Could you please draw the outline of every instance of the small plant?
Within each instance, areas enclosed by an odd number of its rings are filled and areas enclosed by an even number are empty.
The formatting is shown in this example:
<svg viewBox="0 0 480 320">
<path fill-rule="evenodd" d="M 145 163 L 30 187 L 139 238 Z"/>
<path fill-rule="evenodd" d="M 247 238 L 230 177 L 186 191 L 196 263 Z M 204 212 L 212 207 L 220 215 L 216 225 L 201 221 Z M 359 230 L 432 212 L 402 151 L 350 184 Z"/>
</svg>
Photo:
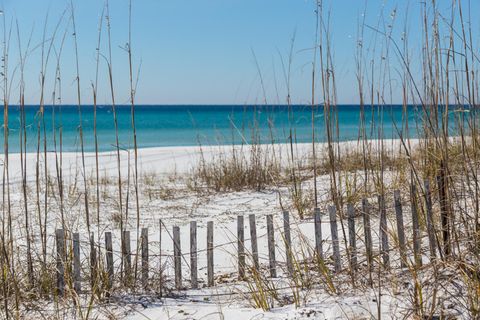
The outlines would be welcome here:
<svg viewBox="0 0 480 320">
<path fill-rule="evenodd" d="M 253 280 L 246 282 L 248 290 L 247 297 L 252 301 L 252 305 L 256 308 L 260 308 L 264 311 L 268 311 L 275 307 L 275 302 L 281 303 L 278 291 L 273 280 L 265 277 L 263 270 L 257 270 L 256 268 L 252 268 L 249 270 Z"/>
<path fill-rule="evenodd" d="M 211 160 L 205 160 L 204 151 L 200 146 L 202 155 L 201 160 L 194 169 L 187 183 L 195 188 L 204 187 L 219 192 L 249 190 L 261 191 L 268 187 L 273 186 L 281 179 L 281 167 L 274 159 L 267 148 L 261 145 L 245 146 L 232 146 L 231 150 L 220 147 L 220 151 L 215 155 L 213 155 Z"/>
</svg>

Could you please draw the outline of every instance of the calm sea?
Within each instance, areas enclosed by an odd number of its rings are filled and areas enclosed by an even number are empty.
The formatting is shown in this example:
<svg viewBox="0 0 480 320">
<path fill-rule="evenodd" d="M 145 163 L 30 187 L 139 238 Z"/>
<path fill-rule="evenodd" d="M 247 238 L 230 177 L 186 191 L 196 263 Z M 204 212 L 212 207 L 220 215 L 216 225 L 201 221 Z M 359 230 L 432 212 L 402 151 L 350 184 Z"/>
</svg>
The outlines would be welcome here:
<svg viewBox="0 0 480 320">
<path fill-rule="evenodd" d="M 273 140 L 277 143 L 288 142 L 291 127 L 298 142 L 312 142 L 311 106 L 298 105 L 291 107 L 291 113 L 287 106 L 182 105 L 177 106 L 149 105 L 138 105 L 136 109 L 135 121 L 137 130 L 138 147 L 184 146 L 240 143 L 252 141 L 253 132 L 256 127 L 260 143 L 269 143 Z M 80 149 L 79 130 L 79 115 L 77 106 L 46 106 L 44 120 L 49 152 L 54 149 L 54 134 L 55 132 L 58 146 L 61 131 L 64 151 L 75 151 Z M 381 113 L 377 107 L 366 107 L 367 134 L 369 138 L 378 138 L 378 125 L 383 118 L 383 134 L 385 138 L 397 138 L 402 126 L 402 106 L 388 106 L 383 108 Z M 359 136 L 360 108 L 355 105 L 343 105 L 338 107 L 339 141 L 356 140 Z M 100 151 L 113 150 L 115 145 L 115 131 L 112 106 L 98 106 L 97 113 L 98 144 Z M 27 137 L 27 151 L 36 151 L 39 128 L 43 138 L 43 128 L 38 106 L 26 106 Z M 131 113 L 129 106 L 117 106 L 119 137 L 121 148 L 133 148 L 133 142 Z M 94 151 L 94 106 L 81 106 L 85 151 Z M 9 152 L 18 152 L 20 148 L 20 111 L 18 106 L 10 106 L 9 111 Z M 316 140 L 320 142 L 325 141 L 325 130 L 323 108 L 319 107 L 315 114 Z M 418 136 L 415 125 L 420 113 L 416 107 L 409 105 L 407 115 L 410 125 L 410 137 Z M 2 151 L 3 154 L 3 130 L 2 128 Z M 3 114 L 0 120 L 3 125 Z"/>
</svg>

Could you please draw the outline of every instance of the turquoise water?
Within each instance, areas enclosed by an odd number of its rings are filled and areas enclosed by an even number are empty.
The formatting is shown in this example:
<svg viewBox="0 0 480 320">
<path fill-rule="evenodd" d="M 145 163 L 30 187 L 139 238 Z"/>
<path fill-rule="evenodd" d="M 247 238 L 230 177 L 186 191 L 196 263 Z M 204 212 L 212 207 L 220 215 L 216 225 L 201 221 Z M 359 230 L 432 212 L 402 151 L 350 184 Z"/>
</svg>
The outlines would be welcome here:
<svg viewBox="0 0 480 320">
<path fill-rule="evenodd" d="M 311 106 L 293 106 L 290 114 L 287 106 L 192 106 L 184 105 L 180 106 L 140 105 L 136 107 L 136 119 L 138 147 L 182 146 L 237 143 L 251 142 L 253 128 L 258 128 L 260 143 L 270 143 L 273 135 L 274 141 L 280 143 L 288 141 L 290 126 L 294 130 L 297 142 L 311 142 Z M 47 147 L 50 152 L 54 149 L 53 138 L 56 132 L 58 144 L 60 130 L 62 132 L 63 150 L 68 151 L 80 150 L 78 108 L 74 106 L 47 106 L 45 110 L 45 127 L 47 139 Z M 343 105 L 338 107 L 339 139 L 343 141 L 357 139 L 359 134 L 360 108 L 355 105 Z M 98 106 L 97 113 L 98 144 L 100 151 L 113 150 L 115 145 L 115 134 L 112 110 L 111 106 Z M 117 106 L 120 147 L 125 148 L 133 148 L 133 140 L 130 106 Z M 25 106 L 27 129 L 27 151 L 36 151 L 39 125 L 43 136 L 43 129 L 37 106 Z M 385 138 L 397 138 L 398 134 L 394 124 L 401 128 L 402 106 L 383 107 L 383 129 Z M 10 106 L 9 111 L 9 152 L 18 152 L 20 148 L 19 140 L 20 111 L 18 106 Z M 82 113 L 85 151 L 94 151 L 93 106 L 82 106 Z M 368 138 L 378 138 L 378 129 L 371 125 L 380 122 L 380 113 L 378 108 L 366 107 L 367 131 Z M 321 106 L 315 114 L 316 140 L 320 142 L 325 141 L 323 109 Z M 409 134 L 413 137 L 417 136 L 414 122 L 419 119 L 420 110 L 410 105 L 407 112 L 411 129 Z M 3 153 L 3 129 L 2 132 L 2 151 Z M 3 123 L 3 114 L 0 120 Z"/>
</svg>

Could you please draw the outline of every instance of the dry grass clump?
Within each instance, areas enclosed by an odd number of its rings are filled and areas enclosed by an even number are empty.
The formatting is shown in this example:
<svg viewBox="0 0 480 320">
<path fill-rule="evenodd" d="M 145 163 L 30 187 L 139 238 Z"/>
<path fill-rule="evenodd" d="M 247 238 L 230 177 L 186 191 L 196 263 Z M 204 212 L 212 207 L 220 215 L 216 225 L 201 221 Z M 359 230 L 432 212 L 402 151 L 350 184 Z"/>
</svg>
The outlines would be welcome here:
<svg viewBox="0 0 480 320">
<path fill-rule="evenodd" d="M 384 150 L 381 152 L 375 152 L 371 151 L 365 154 L 360 147 L 344 148 L 336 160 L 334 169 L 339 172 L 352 173 L 362 171 L 366 169 L 373 172 L 379 170 L 378 159 L 383 159 L 384 166 L 385 170 L 395 171 L 408 165 L 408 159 L 405 154 L 402 154 L 397 152 Z M 321 175 L 329 174 L 332 169 L 331 165 L 327 156 L 327 151 L 323 150 L 319 150 L 316 156 L 316 165 L 317 173 Z M 314 166 L 313 162 L 307 162 L 301 169 L 305 171 L 312 171 Z"/>
<path fill-rule="evenodd" d="M 274 154 L 266 147 L 259 145 L 243 146 L 232 146 L 231 150 L 222 150 L 217 154 L 213 155 L 212 158 L 207 160 L 203 152 L 200 161 L 193 171 L 187 182 L 188 186 L 193 190 L 200 190 L 204 188 L 218 192 L 249 190 L 261 191 L 268 187 L 277 185 L 282 178 L 282 169 L 280 165 L 275 159 Z"/>
<path fill-rule="evenodd" d="M 450 175 L 458 175 L 473 170 L 474 166 L 478 166 L 480 151 L 478 148 L 478 137 L 474 138 L 470 136 L 463 136 L 465 137 L 450 138 L 448 142 L 440 148 L 432 143 L 424 142 L 412 151 L 412 158 L 415 166 L 424 177 L 435 178 L 436 175 L 441 166 L 443 153 L 448 155 L 448 168 Z"/>
</svg>

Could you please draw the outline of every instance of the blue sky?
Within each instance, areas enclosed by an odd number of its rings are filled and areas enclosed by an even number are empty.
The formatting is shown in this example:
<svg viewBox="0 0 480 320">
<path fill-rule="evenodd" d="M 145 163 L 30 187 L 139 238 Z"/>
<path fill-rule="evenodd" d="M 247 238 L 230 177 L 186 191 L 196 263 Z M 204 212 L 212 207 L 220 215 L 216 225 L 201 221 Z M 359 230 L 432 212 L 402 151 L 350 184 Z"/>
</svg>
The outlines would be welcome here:
<svg viewBox="0 0 480 320">
<path fill-rule="evenodd" d="M 292 65 L 291 96 L 294 103 L 308 103 L 310 99 L 312 50 L 315 33 L 315 6 L 313 0 L 133 0 L 132 48 L 134 57 L 134 69 L 140 69 L 136 103 L 153 104 L 230 104 L 263 103 L 263 94 L 254 57 L 255 53 L 264 81 L 268 103 L 285 103 L 287 93 L 282 68 L 282 60 L 287 61 L 291 40 L 295 34 L 294 60 Z M 376 26 L 383 16 L 387 24 L 390 14 L 397 7 L 395 36 L 399 39 L 405 23 L 409 26 L 412 56 L 420 58 L 420 50 L 416 44 L 420 29 L 420 1 L 337 0 L 324 2 L 330 11 L 330 24 L 340 103 L 358 103 L 355 75 L 355 54 L 357 43 L 358 24 L 366 7 L 366 22 Z M 18 44 L 15 21 L 19 22 L 21 42 L 24 47 L 32 33 L 32 48 L 40 44 L 47 14 L 47 39 L 51 35 L 63 12 L 67 9 L 54 43 L 57 50 L 64 31 L 67 35 L 61 61 L 62 83 L 62 98 L 64 103 L 75 103 L 76 99 L 74 46 L 70 20 L 70 0 L 3 0 L 7 30 L 12 24 L 13 30 L 10 42 L 9 69 L 12 74 L 11 104 L 19 101 L 15 90 L 18 74 L 13 71 L 18 64 Z M 103 0 L 73 0 L 78 35 L 82 103 L 92 103 L 91 84 L 95 77 L 95 57 L 99 22 L 104 4 Z M 110 0 L 115 86 L 117 103 L 129 103 L 128 64 L 127 54 L 122 48 L 128 41 L 128 0 Z M 25 70 L 27 102 L 37 104 L 40 94 L 39 79 L 40 75 L 41 51 L 38 47 L 29 56 Z M 99 103 L 110 103 L 106 64 L 102 61 L 100 68 Z M 46 76 L 47 86 L 46 90 L 47 102 L 53 90 L 55 58 L 51 58 Z M 364 42 L 369 43 L 369 48 L 382 46 L 371 44 L 378 40 L 373 31 L 366 30 Z M 472 2 L 472 12 L 479 12 L 480 6 L 476 0 Z M 443 9 L 448 13 L 449 1 L 440 1 Z M 106 54 L 106 41 L 100 47 L 102 53 Z M 478 26 L 475 25 L 474 35 L 478 37 Z M 372 57 L 378 54 L 371 50 Z"/>
</svg>

